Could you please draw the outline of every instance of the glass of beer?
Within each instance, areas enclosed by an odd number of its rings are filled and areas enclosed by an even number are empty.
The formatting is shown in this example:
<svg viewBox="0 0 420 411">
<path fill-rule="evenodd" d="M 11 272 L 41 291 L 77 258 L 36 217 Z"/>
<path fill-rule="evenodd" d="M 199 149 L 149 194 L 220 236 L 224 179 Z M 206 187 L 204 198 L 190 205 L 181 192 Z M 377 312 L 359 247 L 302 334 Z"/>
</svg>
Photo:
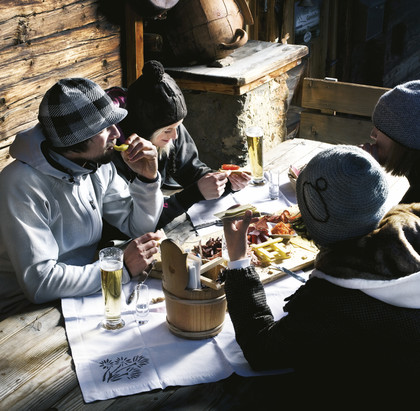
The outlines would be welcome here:
<svg viewBox="0 0 420 411">
<path fill-rule="evenodd" d="M 260 185 L 265 183 L 264 179 L 263 160 L 263 132 L 262 128 L 255 126 L 246 129 L 245 132 L 247 138 L 248 152 L 249 161 L 252 175 L 252 183 L 256 185 Z"/>
<path fill-rule="evenodd" d="M 121 304 L 122 284 L 123 262 L 123 250 L 116 247 L 109 247 L 100 250 L 99 255 L 101 275 L 101 284 L 104 303 L 105 308 L 104 319 L 101 324 L 104 329 L 111 330 L 115 330 L 124 327 L 125 323 L 121 317 Z"/>
</svg>

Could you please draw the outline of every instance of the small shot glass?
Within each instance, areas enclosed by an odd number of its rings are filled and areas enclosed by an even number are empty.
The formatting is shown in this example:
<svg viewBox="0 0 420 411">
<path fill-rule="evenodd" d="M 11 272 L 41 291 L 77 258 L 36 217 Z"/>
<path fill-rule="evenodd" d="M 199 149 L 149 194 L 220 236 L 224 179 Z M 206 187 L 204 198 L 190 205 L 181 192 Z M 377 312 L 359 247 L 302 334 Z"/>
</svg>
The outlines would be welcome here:
<svg viewBox="0 0 420 411">
<path fill-rule="evenodd" d="M 147 284 L 138 284 L 136 287 L 136 307 L 135 316 L 136 320 L 140 325 L 148 323 L 149 309 L 149 290 Z"/>
<path fill-rule="evenodd" d="M 269 171 L 269 198 L 273 200 L 278 198 L 279 196 L 279 172 L 277 171 Z"/>
</svg>

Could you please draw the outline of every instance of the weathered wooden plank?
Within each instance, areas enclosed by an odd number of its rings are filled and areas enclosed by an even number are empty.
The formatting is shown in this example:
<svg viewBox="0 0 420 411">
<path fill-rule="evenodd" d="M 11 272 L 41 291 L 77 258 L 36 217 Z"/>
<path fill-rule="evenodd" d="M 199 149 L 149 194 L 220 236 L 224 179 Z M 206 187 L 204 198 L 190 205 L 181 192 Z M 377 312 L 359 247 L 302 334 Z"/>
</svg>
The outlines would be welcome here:
<svg viewBox="0 0 420 411">
<path fill-rule="evenodd" d="M 119 62 L 119 58 L 116 57 L 111 60 L 107 60 L 107 70 L 103 73 L 100 72 L 99 63 L 88 60 L 79 64 L 77 74 L 71 66 L 57 71 L 52 70 L 49 74 L 42 75 L 35 78 L 22 80 L 18 86 L 7 90 L 6 100 L 14 102 L 10 106 L 4 109 L 0 108 L 0 151 L 0 170 L 7 164 L 13 160 L 8 153 L 8 148 L 13 141 L 16 134 L 36 124 L 39 106 L 43 95 L 47 89 L 54 84 L 54 82 L 61 78 L 78 76 L 88 78 L 98 83 L 101 87 L 105 89 L 115 85 L 121 85 L 121 72 Z M 20 90 L 42 90 L 42 94 L 24 95 L 24 92 L 20 93 Z M 91 71 L 98 67 L 97 71 Z M 113 67 L 112 71 L 109 67 Z"/>
<path fill-rule="evenodd" d="M 15 313 L 12 313 L 6 318 L 0 322 L 0 348 L 8 339 L 12 338 L 23 329 L 28 326 L 34 324 L 42 317 L 52 310 L 57 309 L 58 303 L 56 304 L 45 304 L 41 305 L 29 304 L 31 305 L 22 304 L 21 308 L 16 307 Z"/>
<path fill-rule="evenodd" d="M 109 22 L 98 10 L 99 0 L 27 0 L 19 2 L 3 0 L 0 18 L 0 30 L 3 40 L 0 45 L 0 168 L 10 160 L 7 153 L 7 148 L 11 143 L 15 134 L 35 124 L 40 101 L 46 90 L 60 78 L 80 76 L 89 78 L 97 82 L 104 88 L 122 85 L 122 70 L 120 54 L 120 27 Z"/>
<path fill-rule="evenodd" d="M 14 410 L 18 411 L 23 410 L 43 410 L 52 409 L 53 404 L 60 400 L 62 397 L 73 390 L 78 388 L 78 382 L 76 374 L 72 369 L 72 357 L 67 353 L 63 353 L 57 356 L 55 360 L 46 364 L 42 357 L 38 358 L 39 366 L 39 370 L 36 374 L 36 378 L 29 379 L 16 390 L 5 397 L 2 401 L 2 407 L 10 411 Z"/>
<path fill-rule="evenodd" d="M 388 90 L 387 88 L 332 81 L 309 78 L 305 78 L 303 82 L 302 95 L 302 107 L 306 108 L 324 110 L 331 110 L 343 113 L 370 117 L 377 102 L 380 96 Z"/>
<path fill-rule="evenodd" d="M 67 38 L 61 38 L 57 41 L 45 40 L 41 48 L 49 52 L 39 52 L 30 60 L 23 59 L 14 64 L 4 65 L 0 62 L 0 84 L 7 84 L 13 81 L 13 86 L 0 88 L 0 135 L 2 140 L 9 138 L 19 131 L 31 126 L 36 120 L 39 104 L 46 90 L 54 84 L 60 78 L 75 76 L 87 77 L 97 82 L 104 88 L 121 85 L 121 68 L 119 52 L 119 36 L 82 40 L 78 40 L 80 33 L 75 33 Z M 69 49 L 66 45 L 69 40 L 74 40 L 74 45 Z"/>
<path fill-rule="evenodd" d="M 36 319 L 30 323 L 14 335 L 14 339 L 7 339 L 2 342 L 1 347 L 1 352 L 8 355 L 0 357 L 0 367 L 3 375 L 7 375 L 7 380 L 0 384 L 0 403 L 5 396 L 10 397 L 19 388 L 30 381 L 33 377 L 51 366 L 58 359 L 63 356 L 67 356 L 68 363 L 70 360 L 68 353 L 69 347 L 66 338 L 61 314 L 58 309 L 54 309 L 47 312 L 43 316 Z M 15 341 L 20 341 L 20 345 L 16 346 Z M 32 345 L 35 339 L 37 342 L 36 346 Z"/>
<path fill-rule="evenodd" d="M 299 137 L 314 140 L 336 144 L 361 144 L 365 142 L 370 142 L 370 133 L 373 126 L 371 121 L 362 119 L 347 118 L 336 116 L 302 111 L 301 115 Z"/>
<path fill-rule="evenodd" d="M 82 5 L 85 4 L 87 8 L 92 4 L 98 2 L 98 0 L 26 0 L 22 1 L 10 0 L 1 0 L 2 10 L 0 21 L 12 19 L 17 16 L 25 16 L 33 14 L 41 14 L 49 10 L 60 9 L 68 7 L 78 3 Z"/>
<path fill-rule="evenodd" d="M 92 26 L 80 28 L 69 32 L 64 36 L 58 35 L 51 37 L 41 38 L 36 40 L 32 43 L 30 48 L 26 47 L 20 47 L 2 52 L 2 58 L 0 62 L 0 81 L 15 79 L 17 80 L 35 76 L 40 74 L 49 72 L 49 70 L 62 68 L 73 66 L 73 70 L 77 71 L 77 65 L 80 61 L 97 59 L 101 63 L 105 60 L 107 56 L 119 55 L 119 37 L 116 33 L 112 35 L 99 32 Z"/>
<path fill-rule="evenodd" d="M 294 61 L 299 60 L 307 54 L 308 50 L 306 46 L 288 45 L 250 40 L 242 47 L 234 51 L 231 55 L 233 62 L 230 66 L 218 68 L 200 65 L 189 67 L 167 67 L 166 71 L 177 80 L 182 78 L 196 81 L 209 82 L 240 86 L 250 83 Z"/>
<path fill-rule="evenodd" d="M 295 138 L 281 143 L 266 153 L 264 153 L 264 169 L 266 170 L 277 169 L 281 173 L 287 172 L 290 165 L 299 163 L 299 165 L 304 164 L 310 158 L 320 151 L 323 148 L 325 148 L 325 144 L 320 141 L 312 141 L 309 143 L 305 139 L 299 138 Z M 308 150 L 308 146 L 310 146 L 311 150 Z"/>
<path fill-rule="evenodd" d="M 176 79 L 177 84 L 181 89 L 188 90 L 197 90 L 221 94 L 236 95 L 241 95 L 258 87 L 280 76 L 300 64 L 300 60 L 296 60 L 284 66 L 249 83 L 242 85 L 229 85 L 221 83 L 215 83 L 211 81 L 207 82 L 194 80 L 183 78 Z"/>
<path fill-rule="evenodd" d="M 12 162 L 13 160 L 13 159 L 9 154 L 9 148 L 7 147 L 5 148 L 0 149 L 0 171 L 8 164 Z"/>
<path fill-rule="evenodd" d="M 68 30 L 73 30 L 82 26 L 93 25 L 97 25 L 97 30 L 101 30 L 101 26 L 109 29 L 110 25 L 107 21 L 104 16 L 98 15 L 96 8 L 97 0 L 66 2 L 62 2 L 61 8 L 57 6 L 57 2 L 49 0 L 40 4 L 22 4 L 22 2 L 15 2 L 7 9 L 8 13 L 0 15 L 0 30 L 3 40 L 0 46 L 0 52 L 6 49 L 20 45 L 31 45 L 34 40 L 38 38 L 51 36 L 60 33 L 64 33 Z M 114 31 L 118 32 L 118 27 L 114 27 Z"/>
</svg>

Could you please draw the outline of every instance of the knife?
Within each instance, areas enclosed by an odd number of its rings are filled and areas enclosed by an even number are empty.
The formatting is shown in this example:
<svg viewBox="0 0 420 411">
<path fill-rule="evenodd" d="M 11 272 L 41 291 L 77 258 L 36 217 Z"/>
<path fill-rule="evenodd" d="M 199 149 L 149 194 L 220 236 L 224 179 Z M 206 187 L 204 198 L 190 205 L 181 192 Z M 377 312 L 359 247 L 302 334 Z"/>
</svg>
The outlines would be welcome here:
<svg viewBox="0 0 420 411">
<path fill-rule="evenodd" d="M 219 226 L 219 225 L 222 226 L 223 224 L 224 223 L 220 220 L 216 220 L 212 221 L 200 224 L 195 225 L 194 228 L 196 230 L 209 227 L 214 225 Z"/>
<path fill-rule="evenodd" d="M 302 283 L 306 283 L 306 279 L 305 279 L 301 276 L 288 269 L 287 268 L 275 265 L 272 266 L 279 270 L 280 270 L 294 278 L 302 282 Z"/>
</svg>

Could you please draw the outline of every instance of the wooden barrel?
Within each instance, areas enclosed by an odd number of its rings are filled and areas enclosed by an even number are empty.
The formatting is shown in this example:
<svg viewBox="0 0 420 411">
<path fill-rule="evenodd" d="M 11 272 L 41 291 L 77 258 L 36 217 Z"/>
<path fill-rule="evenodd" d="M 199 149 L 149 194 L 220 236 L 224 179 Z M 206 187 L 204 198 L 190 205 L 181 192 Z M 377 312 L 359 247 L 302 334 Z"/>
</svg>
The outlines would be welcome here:
<svg viewBox="0 0 420 411">
<path fill-rule="evenodd" d="M 165 297 L 167 316 L 167 322 L 169 330 L 174 334 L 181 337 L 189 339 L 200 339 L 209 338 L 215 336 L 222 330 L 227 306 L 225 294 L 213 298 L 199 299 L 194 299 L 180 298 L 163 289 Z M 192 291 L 196 294 L 200 294 L 200 290 Z"/>
<path fill-rule="evenodd" d="M 253 24 L 253 17 L 245 0 L 182 0 L 168 13 L 168 22 L 167 39 L 173 54 L 180 63 L 208 63 L 226 57 L 236 49 L 246 44 L 248 39 L 244 24 Z"/>
<path fill-rule="evenodd" d="M 223 286 L 219 289 L 206 288 L 196 289 L 188 289 L 187 286 L 189 278 L 187 257 L 189 253 L 185 253 L 176 243 L 169 239 L 165 239 L 161 244 L 162 272 L 162 288 L 165 296 L 165 300 L 167 315 L 167 324 L 170 331 L 174 334 L 180 337 L 190 339 L 201 339 L 213 337 L 221 331 L 223 326 L 227 305 L 225 293 Z"/>
</svg>

